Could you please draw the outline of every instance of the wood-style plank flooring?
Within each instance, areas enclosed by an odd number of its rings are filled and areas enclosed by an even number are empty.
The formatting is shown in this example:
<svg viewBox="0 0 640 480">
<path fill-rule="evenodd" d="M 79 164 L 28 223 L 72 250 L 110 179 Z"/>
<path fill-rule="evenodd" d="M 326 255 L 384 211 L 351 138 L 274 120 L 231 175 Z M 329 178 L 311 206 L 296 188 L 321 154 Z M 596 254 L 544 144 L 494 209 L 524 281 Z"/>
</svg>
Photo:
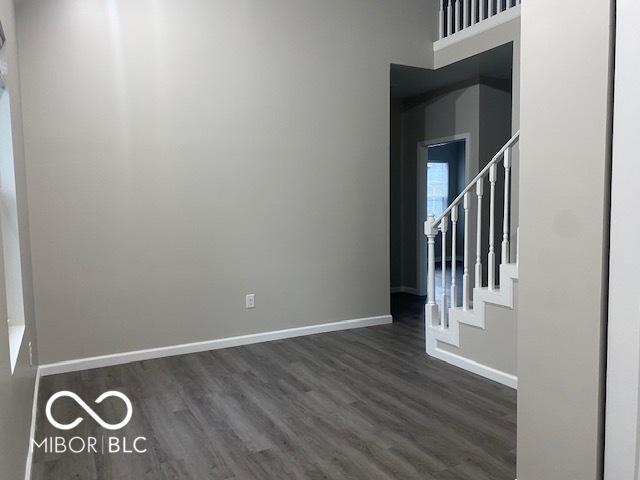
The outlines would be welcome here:
<svg viewBox="0 0 640 480">
<path fill-rule="evenodd" d="M 400 294 L 392 296 L 394 324 L 311 336 L 46 377 L 41 380 L 36 440 L 49 436 L 123 436 L 130 440 L 138 436 L 147 436 L 146 454 L 54 454 L 35 449 L 33 480 L 107 480 L 338 479 L 515 480 L 516 403 L 515 391 L 425 356 L 422 300 L 416 297 Z M 123 403 L 114 397 L 97 406 L 93 400 L 107 390 L 119 390 L 129 396 L 133 405 L 133 420 L 121 430 L 112 432 L 103 429 L 70 399 L 62 398 L 54 403 L 53 414 L 59 422 L 68 422 L 82 415 L 84 419 L 75 429 L 65 432 L 52 428 L 44 415 L 46 401 L 54 392 L 65 389 L 79 394 L 105 421 L 116 422 L 123 418 Z"/>
</svg>

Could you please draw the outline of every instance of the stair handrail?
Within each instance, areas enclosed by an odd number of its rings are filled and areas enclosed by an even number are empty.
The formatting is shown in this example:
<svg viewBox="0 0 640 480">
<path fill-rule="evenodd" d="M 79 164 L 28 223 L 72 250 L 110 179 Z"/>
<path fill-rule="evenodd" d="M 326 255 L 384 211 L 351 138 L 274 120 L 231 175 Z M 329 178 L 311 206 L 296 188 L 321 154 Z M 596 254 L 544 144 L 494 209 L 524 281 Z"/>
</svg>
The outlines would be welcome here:
<svg viewBox="0 0 640 480">
<path fill-rule="evenodd" d="M 505 172 L 504 181 L 504 199 L 502 217 L 502 235 L 500 265 L 506 265 L 510 259 L 510 215 L 511 193 L 510 187 L 511 149 L 519 139 L 520 131 L 518 130 L 443 212 L 437 219 L 430 213 L 424 224 L 424 232 L 427 238 L 427 291 L 426 318 L 431 322 L 436 320 L 438 308 L 435 297 L 435 238 L 440 233 L 442 254 L 440 318 L 438 323 L 440 328 L 447 329 L 448 325 L 446 301 L 446 267 L 447 233 L 451 219 L 451 307 L 457 308 L 456 248 L 457 228 L 460 205 L 464 210 L 464 231 L 462 293 L 462 309 L 466 311 L 470 305 L 470 256 L 469 217 L 471 197 L 470 191 L 474 186 L 477 199 L 476 220 L 475 277 L 475 289 L 483 286 L 482 270 L 482 202 L 484 194 L 484 176 L 489 175 L 489 223 L 488 227 L 489 241 L 487 263 L 487 287 L 490 292 L 496 289 L 495 267 L 496 261 L 495 226 L 496 183 L 498 179 L 497 164 L 502 159 Z"/>
<path fill-rule="evenodd" d="M 492 165 L 496 164 L 502 157 L 506 150 L 510 148 L 519 140 L 520 130 L 518 130 L 511 138 L 498 152 L 492 159 L 461 192 L 454 200 L 444 211 L 444 212 L 433 221 L 432 228 L 435 228 L 439 225 L 443 218 L 447 217 L 453 208 L 461 203 L 464 198 L 465 194 L 469 192 L 477 183 L 480 179 L 487 175 Z"/>
</svg>

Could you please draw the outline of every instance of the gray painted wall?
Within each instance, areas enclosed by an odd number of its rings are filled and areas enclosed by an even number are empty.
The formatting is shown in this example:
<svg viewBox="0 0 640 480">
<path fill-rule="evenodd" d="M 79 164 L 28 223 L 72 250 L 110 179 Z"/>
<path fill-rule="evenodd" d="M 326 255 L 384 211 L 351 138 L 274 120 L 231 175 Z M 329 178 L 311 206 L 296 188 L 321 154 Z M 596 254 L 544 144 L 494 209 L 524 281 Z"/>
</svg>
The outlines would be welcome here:
<svg viewBox="0 0 640 480">
<path fill-rule="evenodd" d="M 0 479 L 18 479 L 23 477 L 29 442 L 28 440 L 35 373 L 35 368 L 29 366 L 28 343 L 32 342 L 34 354 L 34 361 L 38 361 L 33 310 L 33 295 L 31 283 L 29 236 L 26 197 L 24 156 L 20 94 L 13 2 L 9 0 L 0 0 L 0 17 L 8 40 L 0 53 L 0 62 L 5 63 L 8 69 L 6 84 L 11 100 L 11 121 L 15 167 L 16 189 L 15 195 L 7 196 L 9 192 L 3 191 L 3 202 L 17 203 L 21 258 L 25 321 L 26 329 L 15 372 L 11 374 L 8 345 L 7 312 L 4 278 L 0 274 L 0 315 L 3 319 L 0 324 Z"/>
<path fill-rule="evenodd" d="M 18 7 L 35 296 L 43 363 L 389 313 L 389 63 L 431 67 L 433 2 L 421 0 L 362 2 L 355 0 L 283 0 L 150 2 L 139 0 L 24 0 Z M 244 310 L 244 294 L 256 293 L 256 310 Z"/>
<path fill-rule="evenodd" d="M 391 287 L 402 286 L 402 166 L 402 99 L 391 99 L 390 114 L 390 234 L 390 283 Z"/>
<path fill-rule="evenodd" d="M 571 0 L 562 2 L 539 0 L 523 2 L 522 26 L 521 167 L 520 184 L 520 228 L 521 240 L 518 327 L 518 480 L 600 480 L 602 471 L 603 343 L 605 317 L 607 228 L 610 130 L 610 74 L 612 21 L 612 2 L 601 0 Z"/>
</svg>

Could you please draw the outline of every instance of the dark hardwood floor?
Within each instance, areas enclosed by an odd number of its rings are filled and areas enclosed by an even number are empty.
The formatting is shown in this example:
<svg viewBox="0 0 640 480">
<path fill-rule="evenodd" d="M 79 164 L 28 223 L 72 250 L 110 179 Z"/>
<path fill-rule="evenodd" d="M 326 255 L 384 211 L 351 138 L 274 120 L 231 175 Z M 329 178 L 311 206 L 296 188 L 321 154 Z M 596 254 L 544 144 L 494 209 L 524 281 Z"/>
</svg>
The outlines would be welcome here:
<svg viewBox="0 0 640 480">
<path fill-rule="evenodd" d="M 400 294 L 392 296 L 394 324 L 311 336 L 46 377 L 41 380 L 36 440 L 52 435 L 64 437 L 115 436 L 132 440 L 138 436 L 146 436 L 147 453 L 47 453 L 37 448 L 34 455 L 33 480 L 86 480 L 331 479 L 515 480 L 516 403 L 515 391 L 425 356 L 422 299 Z M 53 404 L 53 413 L 58 422 L 69 422 L 81 416 L 85 419 L 72 431 L 59 431 L 50 426 L 44 414 L 47 399 L 63 388 L 77 393 L 106 421 L 115 423 L 123 417 L 124 404 L 113 397 L 96 406 L 94 399 L 107 390 L 118 390 L 129 396 L 133 405 L 133 420 L 121 430 L 111 432 L 102 428 L 71 399 L 62 397 Z"/>
</svg>

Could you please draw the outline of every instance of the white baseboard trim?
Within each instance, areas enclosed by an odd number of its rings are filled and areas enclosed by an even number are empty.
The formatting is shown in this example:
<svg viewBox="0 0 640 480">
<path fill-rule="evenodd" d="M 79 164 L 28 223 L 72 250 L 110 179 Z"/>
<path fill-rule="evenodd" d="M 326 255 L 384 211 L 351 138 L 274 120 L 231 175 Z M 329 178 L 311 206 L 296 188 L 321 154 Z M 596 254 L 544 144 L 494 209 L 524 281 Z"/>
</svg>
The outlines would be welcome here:
<svg viewBox="0 0 640 480">
<path fill-rule="evenodd" d="M 40 367 L 38 367 L 36 373 L 34 384 L 30 429 L 28 442 L 28 451 L 26 460 L 25 475 L 25 480 L 31 480 L 31 473 L 33 461 L 33 440 L 35 437 L 37 414 L 37 406 L 41 373 Z"/>
<path fill-rule="evenodd" d="M 444 350 L 436 346 L 437 347 L 429 349 L 429 355 L 450 364 L 494 381 L 517 390 L 518 381 L 517 376 L 498 370 L 457 354 Z"/>
<path fill-rule="evenodd" d="M 398 287 L 392 287 L 390 288 L 390 292 L 391 294 L 398 293 L 406 293 L 419 296 L 420 294 L 417 288 L 402 286 Z"/>
<path fill-rule="evenodd" d="M 39 367 L 39 375 L 44 376 L 110 366 L 151 359 L 232 347 L 308 335 L 365 327 L 387 324 L 392 322 L 392 315 L 384 315 L 382 316 L 368 317 L 302 327 L 267 332 L 191 343 L 168 346 L 99 356 L 77 359 L 48 364 L 44 364 Z"/>
</svg>

